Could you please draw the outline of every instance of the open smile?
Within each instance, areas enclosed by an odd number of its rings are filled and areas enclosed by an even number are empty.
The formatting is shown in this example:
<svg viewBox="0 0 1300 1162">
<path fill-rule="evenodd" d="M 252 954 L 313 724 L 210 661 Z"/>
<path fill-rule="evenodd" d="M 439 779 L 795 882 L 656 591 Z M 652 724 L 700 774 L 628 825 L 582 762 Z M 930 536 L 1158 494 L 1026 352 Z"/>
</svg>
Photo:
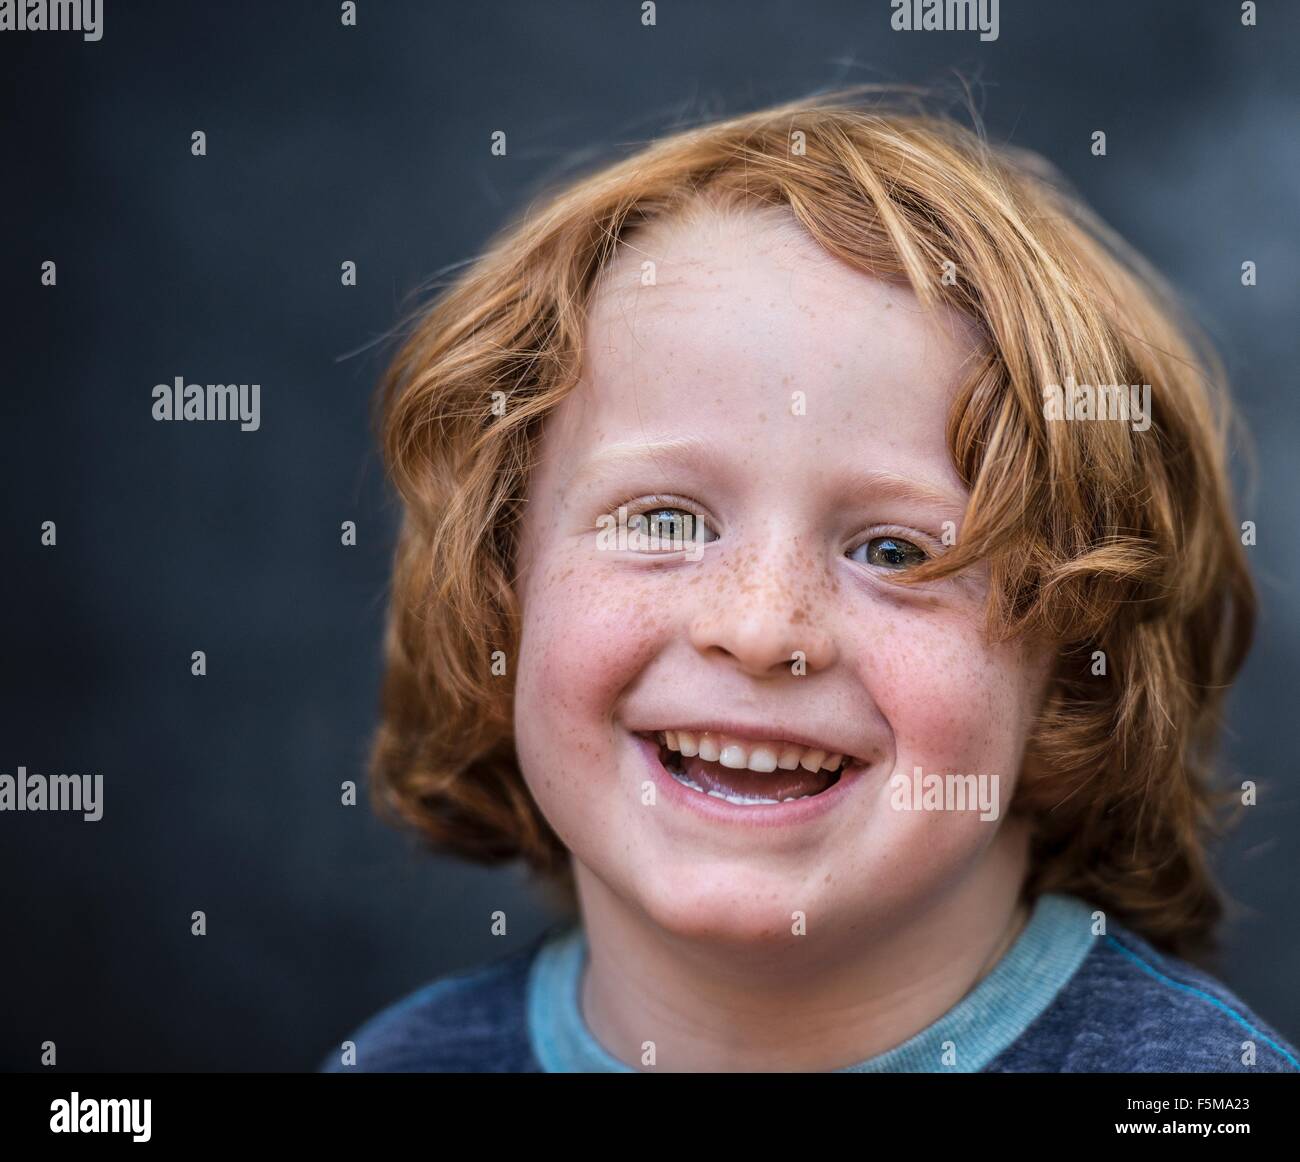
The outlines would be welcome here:
<svg viewBox="0 0 1300 1162">
<path fill-rule="evenodd" d="M 679 782 L 693 790 L 739 805 L 774 804 L 816 796 L 838 783 L 843 768 L 854 761 L 849 755 L 829 754 L 824 750 L 786 742 L 754 742 L 713 732 L 659 731 L 654 736 L 660 747 L 660 759 L 667 771 Z"/>
<path fill-rule="evenodd" d="M 779 740 L 757 741 L 706 731 L 668 730 L 634 734 L 662 784 L 678 802 L 716 819 L 743 819 L 755 823 L 793 823 L 820 813 L 839 800 L 867 764 L 853 756 Z"/>
</svg>

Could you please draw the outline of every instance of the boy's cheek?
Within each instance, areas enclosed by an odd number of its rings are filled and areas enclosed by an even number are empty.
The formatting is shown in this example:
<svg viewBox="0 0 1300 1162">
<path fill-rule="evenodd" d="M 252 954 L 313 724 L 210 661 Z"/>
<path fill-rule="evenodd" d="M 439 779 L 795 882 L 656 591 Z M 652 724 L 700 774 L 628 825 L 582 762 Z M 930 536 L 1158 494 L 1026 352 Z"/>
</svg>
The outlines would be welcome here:
<svg viewBox="0 0 1300 1162">
<path fill-rule="evenodd" d="M 866 659 L 860 670 L 866 688 L 891 730 L 897 763 L 908 774 L 914 764 L 940 772 L 997 774 L 1007 780 L 1015 776 L 1031 677 L 1015 649 L 988 648 L 971 632 L 950 627 L 917 625 L 907 634 L 893 634 L 890 651 Z M 972 771 L 971 763 L 990 768 Z"/>
<path fill-rule="evenodd" d="M 641 585 L 612 586 L 578 582 L 560 573 L 558 583 L 534 589 L 525 613 L 519 665 L 519 700 L 530 705 L 551 697 L 548 711 L 589 723 L 592 717 L 604 717 L 622 691 L 648 663 L 663 640 L 667 619 L 661 608 L 648 601 Z"/>
</svg>

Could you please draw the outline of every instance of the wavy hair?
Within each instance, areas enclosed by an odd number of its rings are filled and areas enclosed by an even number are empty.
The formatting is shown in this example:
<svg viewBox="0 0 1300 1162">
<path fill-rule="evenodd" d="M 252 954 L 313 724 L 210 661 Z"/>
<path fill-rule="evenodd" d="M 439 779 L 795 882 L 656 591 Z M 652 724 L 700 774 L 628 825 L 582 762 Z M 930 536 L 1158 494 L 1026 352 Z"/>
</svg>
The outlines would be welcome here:
<svg viewBox="0 0 1300 1162">
<path fill-rule="evenodd" d="M 1232 417 L 1220 362 L 1157 274 L 1081 204 L 1038 156 L 990 145 L 982 133 L 921 109 L 866 105 L 841 91 L 679 131 L 540 198 L 407 325 L 375 398 L 384 461 L 404 508 L 392 583 L 381 719 L 371 757 L 371 800 L 382 815 L 411 826 L 432 848 L 483 863 L 522 860 L 572 904 L 570 857 L 535 805 L 518 768 L 512 737 L 512 683 L 519 627 L 514 560 L 522 499 L 542 422 L 578 380 L 586 309 L 595 284 L 621 243 L 640 227 L 708 204 L 715 207 L 786 206 L 822 248 L 860 271 L 910 287 L 925 304 L 950 304 L 975 322 L 982 344 L 949 418 L 946 440 L 970 496 L 959 545 L 898 581 L 933 579 L 985 560 L 992 571 L 987 625 L 992 638 L 1044 633 L 1060 645 L 1052 685 L 1030 739 L 1012 807 L 1035 821 L 1028 892 L 1073 891 L 1176 955 L 1211 950 L 1224 903 L 1207 864 L 1207 843 L 1221 831 L 1228 792 L 1215 790 L 1213 756 L 1224 692 L 1242 664 L 1254 627 L 1255 597 L 1234 517 L 1226 461 Z M 1152 384 L 1152 425 L 1054 422 L 1044 414 L 1043 386 Z"/>
</svg>

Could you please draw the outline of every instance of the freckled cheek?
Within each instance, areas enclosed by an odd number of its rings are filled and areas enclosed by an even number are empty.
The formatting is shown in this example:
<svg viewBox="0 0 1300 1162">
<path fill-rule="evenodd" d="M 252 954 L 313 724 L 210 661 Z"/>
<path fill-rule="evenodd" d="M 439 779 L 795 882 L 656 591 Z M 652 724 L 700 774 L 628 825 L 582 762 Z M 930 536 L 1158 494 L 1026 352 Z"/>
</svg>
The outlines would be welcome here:
<svg viewBox="0 0 1300 1162">
<path fill-rule="evenodd" d="M 519 666 L 519 699 L 531 707 L 545 698 L 552 706 L 562 706 L 566 715 L 587 719 L 607 713 L 612 703 L 659 647 L 664 631 L 662 612 L 657 613 L 643 582 L 592 571 L 583 579 L 576 568 L 570 575 L 563 571 L 531 591 L 524 613 L 524 625 Z"/>
<path fill-rule="evenodd" d="M 1021 741 L 1023 689 L 1019 664 L 1011 654 L 991 650 L 970 631 L 921 623 L 910 628 L 896 627 L 889 640 L 889 649 L 874 657 L 869 649 L 864 652 L 860 673 L 891 732 L 898 764 L 907 768 L 916 763 L 926 768 L 1014 776 L 1014 770 L 1003 770 L 1016 762 Z"/>
</svg>

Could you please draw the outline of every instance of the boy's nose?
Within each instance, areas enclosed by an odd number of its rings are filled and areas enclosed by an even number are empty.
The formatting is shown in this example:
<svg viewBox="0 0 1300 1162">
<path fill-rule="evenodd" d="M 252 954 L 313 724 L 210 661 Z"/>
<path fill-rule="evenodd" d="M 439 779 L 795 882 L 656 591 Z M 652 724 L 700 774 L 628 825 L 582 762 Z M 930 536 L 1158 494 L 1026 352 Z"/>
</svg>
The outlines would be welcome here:
<svg viewBox="0 0 1300 1162">
<path fill-rule="evenodd" d="M 730 656 L 743 671 L 755 678 L 797 673 L 795 663 L 801 661 L 807 675 L 828 668 L 836 659 L 836 645 L 829 626 L 827 603 L 831 597 L 822 585 L 807 583 L 811 571 L 808 559 L 785 553 L 780 560 L 745 577 L 743 569 L 718 582 L 690 623 L 690 638 L 695 648 L 705 655 L 716 651 Z"/>
</svg>

